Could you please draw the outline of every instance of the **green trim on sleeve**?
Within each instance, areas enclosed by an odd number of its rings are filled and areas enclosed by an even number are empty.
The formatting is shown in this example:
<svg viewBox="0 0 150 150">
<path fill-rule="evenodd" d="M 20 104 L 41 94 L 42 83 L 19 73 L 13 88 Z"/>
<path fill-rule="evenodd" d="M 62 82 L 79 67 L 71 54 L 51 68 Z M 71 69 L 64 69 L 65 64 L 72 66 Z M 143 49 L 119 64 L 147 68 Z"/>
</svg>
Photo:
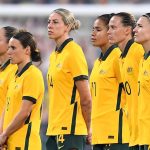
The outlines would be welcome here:
<svg viewBox="0 0 150 150">
<path fill-rule="evenodd" d="M 74 77 L 74 81 L 84 80 L 88 80 L 88 76 L 86 75 L 79 75 L 81 76 Z"/>
<path fill-rule="evenodd" d="M 23 96 L 22 98 L 23 100 L 27 100 L 33 102 L 34 105 L 36 103 L 36 99 L 32 97 L 28 96 Z"/>
</svg>

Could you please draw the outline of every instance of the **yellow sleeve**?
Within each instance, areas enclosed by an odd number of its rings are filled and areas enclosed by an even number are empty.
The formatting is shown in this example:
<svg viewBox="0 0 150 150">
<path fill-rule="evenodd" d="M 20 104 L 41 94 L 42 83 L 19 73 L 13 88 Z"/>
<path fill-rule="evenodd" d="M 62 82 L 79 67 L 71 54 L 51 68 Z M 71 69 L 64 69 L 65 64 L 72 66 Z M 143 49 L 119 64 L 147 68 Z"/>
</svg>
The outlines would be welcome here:
<svg viewBox="0 0 150 150">
<path fill-rule="evenodd" d="M 118 81 L 118 83 L 122 83 L 121 75 L 120 71 L 119 60 L 119 56 L 115 58 L 114 61 L 114 65 L 113 63 L 115 75 Z"/>
<path fill-rule="evenodd" d="M 37 100 L 41 94 L 44 90 L 43 86 L 44 82 L 42 76 L 41 74 L 40 76 L 40 72 L 29 72 L 31 73 L 27 75 L 24 80 L 23 85 L 23 94 L 22 99 L 28 100 L 33 102 L 35 104 Z"/>
<path fill-rule="evenodd" d="M 123 108 L 125 107 L 126 103 L 126 98 L 125 94 L 126 96 L 125 91 L 123 86 L 123 82 L 121 76 L 119 60 L 120 54 L 114 59 L 114 67 L 115 75 L 118 81 L 119 86 L 118 93 L 118 99 L 120 96 L 120 107 Z"/>
<path fill-rule="evenodd" d="M 77 80 L 88 79 L 88 68 L 86 60 L 83 52 L 80 46 L 77 45 L 73 45 L 75 46 L 71 49 L 71 52 L 69 56 L 69 68 L 72 75 L 75 81 Z"/>
</svg>

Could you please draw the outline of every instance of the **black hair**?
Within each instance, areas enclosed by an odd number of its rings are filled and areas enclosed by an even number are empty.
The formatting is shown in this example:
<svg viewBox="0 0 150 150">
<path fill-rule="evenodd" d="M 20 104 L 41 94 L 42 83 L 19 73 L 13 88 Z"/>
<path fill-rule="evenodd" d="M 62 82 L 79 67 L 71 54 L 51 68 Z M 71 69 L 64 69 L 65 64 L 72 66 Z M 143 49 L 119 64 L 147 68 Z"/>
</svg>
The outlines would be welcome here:
<svg viewBox="0 0 150 150">
<path fill-rule="evenodd" d="M 96 20 L 98 19 L 103 21 L 107 27 L 108 29 L 108 25 L 110 20 L 114 14 L 115 13 L 110 13 L 112 14 L 104 14 L 97 17 Z"/>
<path fill-rule="evenodd" d="M 39 61 L 41 62 L 41 59 L 40 53 L 38 49 L 37 48 L 37 44 L 34 39 L 33 35 L 29 32 L 22 30 L 20 30 L 17 34 L 12 37 L 14 38 L 20 41 L 20 42 L 25 49 L 28 45 L 30 47 L 31 53 L 31 57 L 32 61 L 36 62 L 40 62 Z"/>
<path fill-rule="evenodd" d="M 135 18 L 132 14 L 125 12 L 122 12 L 114 14 L 114 16 L 117 16 L 121 18 L 121 22 L 123 25 L 123 26 L 127 27 L 127 26 L 131 27 L 132 31 L 132 37 L 134 34 L 133 29 L 134 29 L 136 25 L 136 21 Z"/>
<path fill-rule="evenodd" d="M 7 43 L 8 43 L 11 37 L 15 35 L 18 31 L 15 27 L 7 26 L 6 26 L 1 29 L 4 29 L 6 38 L 7 39 Z"/>
<path fill-rule="evenodd" d="M 148 18 L 150 21 L 150 13 L 147 13 L 141 16 Z"/>
</svg>

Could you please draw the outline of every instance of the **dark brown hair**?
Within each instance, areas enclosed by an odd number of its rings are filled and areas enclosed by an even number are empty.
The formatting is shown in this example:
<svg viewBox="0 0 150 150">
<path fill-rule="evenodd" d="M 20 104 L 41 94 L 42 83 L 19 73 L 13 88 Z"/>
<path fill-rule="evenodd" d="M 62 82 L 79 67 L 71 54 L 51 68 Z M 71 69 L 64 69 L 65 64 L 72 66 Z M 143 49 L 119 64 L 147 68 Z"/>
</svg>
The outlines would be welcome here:
<svg viewBox="0 0 150 150">
<path fill-rule="evenodd" d="M 136 25 L 136 21 L 134 16 L 132 14 L 125 12 L 122 12 L 114 14 L 114 16 L 117 16 L 121 18 L 121 23 L 124 25 L 122 26 L 128 27 L 126 26 L 130 26 L 132 30 L 132 37 L 134 34 L 133 29 L 134 29 Z"/>
<path fill-rule="evenodd" d="M 31 53 L 31 57 L 32 61 L 36 62 L 40 62 L 39 61 L 41 62 L 41 59 L 40 53 L 38 49 L 37 48 L 37 44 L 34 39 L 33 35 L 29 32 L 22 30 L 20 30 L 17 34 L 12 37 L 14 38 L 20 41 L 20 42 L 25 49 L 28 45 L 30 47 Z"/>
<path fill-rule="evenodd" d="M 150 13 L 147 13 L 141 16 L 148 18 L 150 21 Z"/>
<path fill-rule="evenodd" d="M 109 23 L 109 22 L 111 18 L 114 14 L 112 13 L 110 14 L 104 14 L 97 17 L 96 20 L 98 19 L 103 21 L 104 23 L 107 27 L 108 29 L 109 25 L 108 27 Z"/>
<path fill-rule="evenodd" d="M 7 44 L 9 42 L 10 38 L 14 36 L 18 31 L 15 27 L 7 26 L 1 28 L 4 29 L 5 33 L 5 36 L 7 40 Z"/>
</svg>

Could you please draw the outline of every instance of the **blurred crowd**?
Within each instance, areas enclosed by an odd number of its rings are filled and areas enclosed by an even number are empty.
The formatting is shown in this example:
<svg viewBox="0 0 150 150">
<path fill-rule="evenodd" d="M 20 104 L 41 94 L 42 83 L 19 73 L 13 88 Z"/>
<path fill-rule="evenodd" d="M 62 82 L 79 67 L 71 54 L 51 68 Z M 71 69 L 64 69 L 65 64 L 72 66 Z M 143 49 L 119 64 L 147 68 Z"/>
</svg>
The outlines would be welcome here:
<svg viewBox="0 0 150 150">
<path fill-rule="evenodd" d="M 61 4 L 102 4 L 117 3 L 134 3 L 132 4 L 141 3 L 150 3 L 150 0 L 0 0 L 0 3 L 5 4 L 16 4 L 31 3 L 46 4 L 54 3 Z"/>
</svg>

